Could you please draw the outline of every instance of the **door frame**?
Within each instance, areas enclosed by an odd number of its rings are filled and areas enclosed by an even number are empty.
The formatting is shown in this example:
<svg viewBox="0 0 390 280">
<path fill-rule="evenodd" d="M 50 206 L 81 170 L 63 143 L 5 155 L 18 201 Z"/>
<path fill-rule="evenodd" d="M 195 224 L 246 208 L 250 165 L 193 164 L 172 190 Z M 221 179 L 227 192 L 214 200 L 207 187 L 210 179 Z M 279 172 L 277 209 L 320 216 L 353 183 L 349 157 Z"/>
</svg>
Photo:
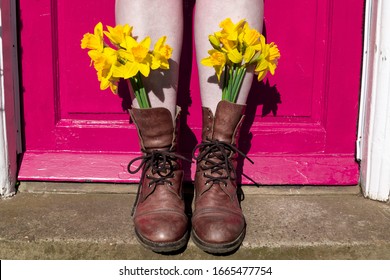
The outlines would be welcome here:
<svg viewBox="0 0 390 280">
<path fill-rule="evenodd" d="M 21 113 L 20 109 L 19 94 L 18 56 L 17 39 L 16 1 L 10 0 L 0 0 L 0 9 L 1 13 L 0 18 L 0 71 L 1 69 L 0 78 L 0 197 L 7 197 L 15 194 L 15 187 L 17 180 L 17 154 L 21 152 L 20 119 Z"/>
<path fill-rule="evenodd" d="M 386 0 L 367 0 L 366 5 L 364 45 L 362 75 L 361 80 L 361 94 L 359 120 L 357 143 L 357 158 L 360 162 L 360 184 L 365 196 L 374 200 L 387 201 L 390 199 L 390 160 L 390 45 L 390 3 Z"/>
<path fill-rule="evenodd" d="M 365 196 L 375 200 L 388 201 L 390 194 L 390 177 L 384 174 L 390 174 L 390 135 L 389 131 L 390 117 L 390 86 L 387 79 L 390 75 L 390 3 L 382 0 L 367 0 L 366 3 L 363 63 L 361 79 L 361 93 L 357 142 L 357 158 L 360 162 L 360 182 Z M 3 72 L 0 83 L 0 99 L 1 103 L 0 122 L 0 170 L 1 196 L 14 195 L 17 170 L 16 153 L 21 152 L 20 145 L 20 119 L 21 113 L 19 103 L 17 48 L 16 23 L 16 12 L 15 1 L 9 0 L 0 0 L 1 20 L 2 33 L 0 37 L 8 40 L 0 40 L 0 50 L 2 54 L 0 61 Z"/>
</svg>

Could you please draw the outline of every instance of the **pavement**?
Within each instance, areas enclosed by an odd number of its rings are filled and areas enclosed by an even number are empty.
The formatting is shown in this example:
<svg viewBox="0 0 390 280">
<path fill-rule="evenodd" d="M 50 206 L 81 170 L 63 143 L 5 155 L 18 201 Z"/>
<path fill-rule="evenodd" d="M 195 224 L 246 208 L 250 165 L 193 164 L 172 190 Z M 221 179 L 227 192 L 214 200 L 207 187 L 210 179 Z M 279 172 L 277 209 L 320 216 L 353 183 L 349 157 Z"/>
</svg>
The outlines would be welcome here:
<svg viewBox="0 0 390 280">
<path fill-rule="evenodd" d="M 242 246 L 235 252 L 225 255 L 213 255 L 203 252 L 190 240 L 186 248 L 173 254 L 158 254 L 145 249 L 138 243 L 134 234 L 132 220 L 130 215 L 137 187 L 136 185 L 114 184 L 22 182 L 15 197 L 0 200 L 0 259 L 73 259 L 78 260 L 113 259 L 152 260 L 156 259 L 205 260 L 225 259 L 254 260 L 260 259 L 277 260 L 335 259 L 339 260 L 354 259 L 390 259 L 390 204 L 366 199 L 361 194 L 359 186 L 339 187 L 296 187 L 292 186 L 264 187 L 244 186 L 242 206 L 247 222 L 247 234 Z M 191 185 L 186 185 L 186 199 L 190 208 L 193 195 Z"/>
</svg>

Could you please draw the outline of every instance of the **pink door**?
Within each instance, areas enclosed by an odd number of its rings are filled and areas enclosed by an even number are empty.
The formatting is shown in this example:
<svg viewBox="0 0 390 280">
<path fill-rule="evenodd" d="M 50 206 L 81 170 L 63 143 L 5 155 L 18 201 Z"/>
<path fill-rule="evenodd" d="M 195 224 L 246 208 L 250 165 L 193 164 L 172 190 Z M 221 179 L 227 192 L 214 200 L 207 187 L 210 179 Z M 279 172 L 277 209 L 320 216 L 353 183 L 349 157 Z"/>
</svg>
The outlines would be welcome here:
<svg viewBox="0 0 390 280">
<path fill-rule="evenodd" d="M 256 163 L 243 162 L 239 168 L 243 183 L 251 183 L 246 176 L 261 184 L 353 185 L 358 183 L 358 165 L 355 161 L 355 147 L 359 89 L 362 36 L 363 0 L 310 0 L 298 1 L 274 0 L 265 2 L 265 24 L 264 33 L 269 41 L 276 41 L 282 54 L 276 77 L 270 77 L 268 82 L 254 85 L 248 103 L 246 120 L 242 128 L 240 147 Z M 89 60 L 85 51 L 80 49 L 80 40 L 85 32 L 91 31 L 98 21 L 114 26 L 114 1 L 98 0 L 42 0 L 36 1 L 20 0 L 20 46 L 25 149 L 19 175 L 20 180 L 92 181 L 111 182 L 134 182 L 138 180 L 137 175 L 129 175 L 125 169 L 130 159 L 139 154 L 135 127 L 129 121 L 127 110 L 129 103 L 128 93 L 124 90 L 117 96 L 99 90 L 94 70 L 89 68 Z M 181 124 L 181 151 L 188 157 L 200 138 L 201 116 L 197 69 L 192 53 L 192 37 L 188 31 L 183 54 L 179 102 L 183 109 Z M 185 4 L 186 10 L 186 27 L 189 32 L 194 0 L 186 0 Z M 186 165 L 187 180 L 191 179 L 194 166 Z"/>
</svg>

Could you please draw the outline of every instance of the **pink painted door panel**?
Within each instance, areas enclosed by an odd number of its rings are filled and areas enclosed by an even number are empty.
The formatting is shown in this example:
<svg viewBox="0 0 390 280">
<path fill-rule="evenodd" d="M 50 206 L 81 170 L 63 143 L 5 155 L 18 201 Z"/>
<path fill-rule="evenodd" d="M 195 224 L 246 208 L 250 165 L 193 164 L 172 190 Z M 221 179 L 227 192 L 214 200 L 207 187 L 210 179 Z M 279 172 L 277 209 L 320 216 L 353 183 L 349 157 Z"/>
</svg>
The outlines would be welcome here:
<svg viewBox="0 0 390 280">
<path fill-rule="evenodd" d="M 264 83 L 254 83 L 248 102 L 246 119 L 242 128 L 239 147 L 254 160 L 255 164 L 240 162 L 239 169 L 243 183 L 251 183 L 247 176 L 261 184 L 353 185 L 358 183 L 358 166 L 354 159 L 360 73 L 363 9 L 363 0 L 314 0 L 296 1 L 274 0 L 265 2 L 264 33 L 269 41 L 277 42 L 282 55 L 276 75 Z M 138 180 L 137 174 L 130 176 L 126 171 L 127 162 L 139 153 L 136 131 L 128 116 L 129 96 L 124 86 L 118 96 L 112 95 L 109 91 L 101 92 L 85 51 L 80 49 L 80 40 L 85 32 L 92 30 L 96 22 L 101 21 L 105 24 L 114 25 L 114 1 L 94 0 L 42 0 L 38 1 L 20 0 L 20 48 L 25 147 L 19 175 L 20 180 L 54 180 L 120 182 L 134 182 Z M 186 0 L 185 5 L 185 27 L 187 31 L 182 57 L 179 103 L 182 107 L 180 149 L 187 157 L 200 138 L 201 116 L 198 77 L 192 45 L 191 24 L 194 1 Z M 185 165 L 187 181 L 192 178 L 194 166 Z"/>
</svg>

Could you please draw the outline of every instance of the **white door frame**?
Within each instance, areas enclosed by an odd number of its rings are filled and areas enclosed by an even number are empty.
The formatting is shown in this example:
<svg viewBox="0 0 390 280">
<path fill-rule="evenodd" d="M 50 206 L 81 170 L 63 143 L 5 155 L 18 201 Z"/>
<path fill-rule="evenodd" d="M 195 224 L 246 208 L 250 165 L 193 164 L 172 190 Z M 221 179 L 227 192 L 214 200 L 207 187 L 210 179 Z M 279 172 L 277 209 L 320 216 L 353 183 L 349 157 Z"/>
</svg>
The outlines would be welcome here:
<svg viewBox="0 0 390 280">
<path fill-rule="evenodd" d="M 0 92 L 0 197 L 6 197 L 14 195 L 15 191 L 17 168 L 17 154 L 21 149 L 20 132 L 20 119 L 19 92 L 17 49 L 16 11 L 15 0 L 0 0 Z"/>
<path fill-rule="evenodd" d="M 382 201 L 388 201 L 390 197 L 390 1 L 386 0 L 366 0 L 365 36 L 363 57 L 362 78 L 360 109 L 357 145 L 357 159 L 361 161 L 360 170 L 361 171 L 360 182 L 364 195 L 369 198 Z"/>
<path fill-rule="evenodd" d="M 375 200 L 387 201 L 390 197 L 390 0 L 366 0 L 365 28 L 361 94 L 357 143 L 357 158 L 361 163 L 360 169 L 361 173 L 360 182 L 365 196 Z M 15 191 L 16 175 L 17 170 L 16 155 L 20 148 L 20 138 L 19 131 L 20 114 L 17 64 L 15 1 L 11 0 L 0 0 L 0 18 L 2 34 L 0 33 L 0 154 L 0 193 L 1 197 L 13 195 Z M 1 42 L 6 35 L 9 40 Z"/>
</svg>

